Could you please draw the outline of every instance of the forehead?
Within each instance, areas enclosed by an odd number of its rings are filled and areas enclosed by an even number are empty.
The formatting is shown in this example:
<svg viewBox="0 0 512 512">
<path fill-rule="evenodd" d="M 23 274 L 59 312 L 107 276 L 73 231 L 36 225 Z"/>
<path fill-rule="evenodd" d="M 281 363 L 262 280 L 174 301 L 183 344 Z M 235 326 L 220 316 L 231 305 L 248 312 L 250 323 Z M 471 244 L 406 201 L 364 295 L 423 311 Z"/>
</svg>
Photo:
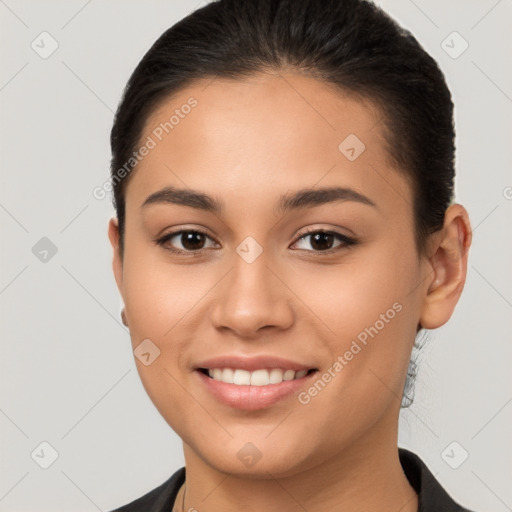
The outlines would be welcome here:
<svg viewBox="0 0 512 512">
<path fill-rule="evenodd" d="M 386 181 L 396 189 L 383 191 L 383 195 L 408 194 L 409 190 L 401 175 L 390 167 L 383 131 L 382 114 L 371 102 L 346 93 L 314 78 L 294 73 L 262 73 L 253 77 L 236 80 L 215 78 L 198 81 L 163 101 L 147 119 L 140 141 L 141 146 L 151 139 L 153 147 L 138 164 L 132 182 L 137 185 L 128 187 L 127 200 L 130 194 L 139 205 L 148 194 L 171 183 L 179 186 L 218 192 L 216 195 L 232 194 L 267 197 L 277 189 L 281 192 L 295 188 L 340 185 L 376 194 Z"/>
</svg>

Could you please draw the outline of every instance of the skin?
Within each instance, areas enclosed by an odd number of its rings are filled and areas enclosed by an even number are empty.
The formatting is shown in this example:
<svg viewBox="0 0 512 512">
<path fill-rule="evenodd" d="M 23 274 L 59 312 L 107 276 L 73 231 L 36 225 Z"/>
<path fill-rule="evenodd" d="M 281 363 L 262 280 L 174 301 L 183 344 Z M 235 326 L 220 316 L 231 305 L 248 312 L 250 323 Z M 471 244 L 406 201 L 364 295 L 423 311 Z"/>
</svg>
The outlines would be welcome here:
<svg viewBox="0 0 512 512">
<path fill-rule="evenodd" d="M 398 416 L 409 359 L 419 324 L 433 330 L 448 321 L 464 287 L 471 233 L 467 211 L 458 203 L 447 208 L 443 229 L 429 237 L 427 255 L 418 255 L 414 241 L 413 196 L 408 181 L 388 160 L 380 112 L 367 101 L 344 95 L 318 80 L 292 72 L 262 74 L 236 81 L 220 80 L 196 82 L 162 104 L 148 119 L 141 141 L 193 95 L 199 103 L 139 164 L 127 187 L 125 249 L 120 256 L 117 219 L 109 222 L 109 236 L 113 249 L 113 271 L 126 308 L 133 349 L 148 337 L 162 352 L 149 367 L 135 359 L 143 385 L 162 416 L 182 439 L 187 470 L 184 511 L 193 507 L 201 512 L 252 510 L 281 511 L 325 511 L 344 510 L 417 511 L 417 496 L 402 471 L 397 452 Z M 298 361 L 325 373 L 365 328 L 371 326 L 396 303 L 403 307 L 308 404 L 301 404 L 294 394 L 260 411 L 242 411 L 220 403 L 206 390 L 193 368 L 200 360 L 224 354 L 256 355 L 270 354 Z M 350 187 L 372 200 L 375 207 L 352 201 L 339 201 L 277 215 L 275 208 L 280 196 L 301 188 Z M 167 186 L 197 189 L 224 202 L 221 215 L 174 204 L 141 205 L 149 195 Z M 158 236 L 185 228 L 207 230 L 202 256 L 176 255 L 154 242 Z M 347 247 L 334 237 L 331 244 L 341 250 L 325 256 L 310 236 L 300 240 L 305 228 L 332 230 L 357 239 L 358 244 Z M 351 163 L 337 147 L 352 132 L 367 148 Z M 264 249 L 261 255 L 249 265 L 235 249 L 249 235 Z M 236 453 L 250 441 L 262 455 L 251 468 L 242 464 Z M 173 247 L 186 250 L 179 235 L 172 239 Z M 182 510 L 180 493 L 174 510 Z"/>
</svg>

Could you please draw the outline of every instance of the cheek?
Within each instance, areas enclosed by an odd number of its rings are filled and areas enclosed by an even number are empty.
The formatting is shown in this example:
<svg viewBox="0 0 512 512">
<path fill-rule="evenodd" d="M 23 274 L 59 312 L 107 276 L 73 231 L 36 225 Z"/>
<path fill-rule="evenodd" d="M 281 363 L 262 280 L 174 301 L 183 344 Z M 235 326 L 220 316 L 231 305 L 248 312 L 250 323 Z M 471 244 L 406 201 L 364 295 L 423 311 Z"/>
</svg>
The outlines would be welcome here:
<svg viewBox="0 0 512 512">
<path fill-rule="evenodd" d="M 419 272 L 414 245 L 401 245 L 397 240 L 380 244 L 379 249 L 375 247 L 355 254 L 343 264 L 329 269 L 320 267 L 307 273 L 308 278 L 301 283 L 297 278 L 293 288 L 307 305 L 310 312 L 304 322 L 304 329 L 316 324 L 317 333 L 324 333 L 332 364 L 341 356 L 343 360 L 343 370 L 338 373 L 344 377 L 338 379 L 339 385 L 345 389 L 351 388 L 357 393 L 372 389 L 380 377 L 392 389 L 401 394 L 402 380 L 407 368 L 416 331 L 418 308 L 413 290 L 418 284 Z M 382 384 L 376 384 L 380 389 L 383 393 L 389 393 Z"/>
<path fill-rule="evenodd" d="M 398 408 L 401 402 L 404 382 L 415 334 L 416 307 L 407 296 L 409 283 L 405 276 L 409 271 L 402 267 L 402 277 L 395 277 L 395 268 L 377 265 L 371 268 L 369 264 L 358 272 L 346 270 L 327 276 L 315 275 L 314 286 L 303 285 L 308 307 L 317 314 L 321 321 L 312 317 L 304 323 L 316 326 L 311 335 L 324 340 L 319 350 L 327 349 L 329 357 L 324 358 L 326 365 L 318 375 L 326 384 L 316 382 L 299 398 L 308 414 L 311 430 L 321 430 L 327 422 L 333 429 L 340 425 L 352 425 L 342 435 L 347 435 L 347 442 L 354 431 L 361 432 L 392 408 Z"/>
<path fill-rule="evenodd" d="M 390 317 L 394 321 L 397 309 L 405 308 L 415 296 L 410 293 L 419 283 L 419 270 L 413 248 L 401 248 L 399 243 L 382 244 L 378 246 L 365 249 L 346 258 L 342 264 L 329 267 L 325 266 L 311 266 L 300 271 L 301 275 L 308 277 L 300 279 L 294 278 L 294 290 L 301 290 L 298 294 L 311 309 L 322 319 L 333 334 L 341 339 L 347 339 L 357 335 L 359 331 L 376 323 L 385 314 L 384 322 Z M 392 308 L 395 303 L 399 303 L 401 307 Z"/>
<path fill-rule="evenodd" d="M 165 265 L 159 253 L 160 249 L 152 247 L 145 240 L 126 245 L 123 275 L 123 283 L 126 307 L 130 322 L 130 331 L 139 337 L 161 339 L 166 335 L 185 313 L 188 305 L 188 297 L 193 294 L 194 280 L 190 280 L 185 267 L 178 267 L 174 265 Z"/>
<path fill-rule="evenodd" d="M 198 331 L 205 323 L 203 307 L 204 300 L 223 274 L 219 270 L 204 264 L 179 265 L 167 263 L 158 250 L 148 247 L 141 243 L 127 248 L 125 255 L 123 284 L 126 310 L 128 314 L 132 346 L 135 351 L 143 341 L 148 339 L 157 347 L 158 357 L 148 367 L 136 360 L 139 374 L 147 392 L 158 408 L 158 403 L 167 404 L 173 402 L 176 408 L 183 390 L 173 377 L 182 380 L 182 372 L 190 360 L 190 347 L 197 343 Z"/>
<path fill-rule="evenodd" d="M 189 398 L 180 383 L 183 379 L 181 359 L 187 348 L 190 333 L 186 330 L 190 322 L 194 323 L 194 304 L 199 301 L 198 293 L 204 295 L 206 288 L 196 286 L 199 276 L 194 277 L 190 273 L 191 265 L 184 270 L 174 265 L 166 265 L 156 261 L 153 251 L 140 247 L 125 253 L 124 276 L 125 307 L 128 313 L 131 341 L 138 373 L 145 390 L 157 409 L 172 428 L 177 428 L 188 414 L 186 407 L 190 405 Z M 137 354 L 143 352 L 137 347 L 142 347 L 144 343 L 148 344 L 143 353 L 150 353 L 150 364 L 145 365 L 144 357 L 138 359 Z"/>
</svg>

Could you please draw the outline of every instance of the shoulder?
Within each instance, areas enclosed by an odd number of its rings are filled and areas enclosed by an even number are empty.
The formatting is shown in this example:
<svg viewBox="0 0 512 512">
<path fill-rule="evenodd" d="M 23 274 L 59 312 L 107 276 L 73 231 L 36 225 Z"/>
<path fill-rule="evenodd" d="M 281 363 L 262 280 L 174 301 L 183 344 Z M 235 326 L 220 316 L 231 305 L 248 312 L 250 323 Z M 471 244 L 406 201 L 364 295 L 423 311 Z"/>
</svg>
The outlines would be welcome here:
<svg viewBox="0 0 512 512">
<path fill-rule="evenodd" d="M 110 512 L 167 512 L 172 509 L 177 494 L 181 486 L 185 480 L 185 466 L 178 470 L 167 480 L 157 487 L 141 497 L 123 506 Z"/>
<path fill-rule="evenodd" d="M 457 503 L 452 498 L 436 479 L 432 473 L 418 455 L 410 451 L 403 448 L 399 448 L 399 456 L 402 467 L 406 476 L 418 495 L 418 512 L 473 512 Z"/>
</svg>

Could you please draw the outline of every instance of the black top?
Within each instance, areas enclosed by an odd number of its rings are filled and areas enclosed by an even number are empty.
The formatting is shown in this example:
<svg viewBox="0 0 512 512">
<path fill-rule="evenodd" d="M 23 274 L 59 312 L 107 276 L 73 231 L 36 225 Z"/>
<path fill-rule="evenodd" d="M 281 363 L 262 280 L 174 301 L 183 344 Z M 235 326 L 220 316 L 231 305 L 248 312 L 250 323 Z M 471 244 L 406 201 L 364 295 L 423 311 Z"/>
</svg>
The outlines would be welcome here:
<svg viewBox="0 0 512 512">
<path fill-rule="evenodd" d="M 419 508 L 417 512 L 472 512 L 457 504 L 443 488 L 420 458 L 415 454 L 403 448 L 399 448 L 399 457 L 403 470 L 411 485 L 418 495 Z M 111 512 L 171 512 L 178 492 L 185 479 L 185 466 L 178 470 L 165 482 L 140 498 Z"/>
</svg>

